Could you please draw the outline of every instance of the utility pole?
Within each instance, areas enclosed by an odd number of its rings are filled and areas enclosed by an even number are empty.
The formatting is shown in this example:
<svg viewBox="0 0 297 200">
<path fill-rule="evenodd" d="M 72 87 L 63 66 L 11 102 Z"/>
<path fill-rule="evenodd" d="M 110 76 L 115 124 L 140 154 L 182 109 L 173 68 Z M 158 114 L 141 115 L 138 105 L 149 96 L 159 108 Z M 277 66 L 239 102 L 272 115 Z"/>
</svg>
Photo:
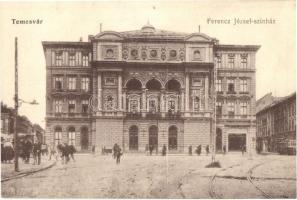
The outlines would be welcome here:
<svg viewBox="0 0 297 200">
<path fill-rule="evenodd" d="M 216 66 L 214 66 L 213 71 L 213 83 L 212 92 L 213 98 L 212 96 L 213 102 L 212 101 L 213 106 L 213 109 L 211 122 L 212 126 L 211 125 L 212 145 L 212 163 L 215 162 L 216 146 L 216 87 L 217 75 L 217 71 Z"/>
<path fill-rule="evenodd" d="M 18 108 L 18 73 L 18 39 L 19 38 L 15 37 L 15 99 L 14 97 L 15 103 L 15 113 L 14 130 L 14 150 L 15 154 L 14 159 L 15 163 L 15 171 L 17 172 L 19 171 L 18 156 L 18 139 L 17 126 Z"/>
</svg>

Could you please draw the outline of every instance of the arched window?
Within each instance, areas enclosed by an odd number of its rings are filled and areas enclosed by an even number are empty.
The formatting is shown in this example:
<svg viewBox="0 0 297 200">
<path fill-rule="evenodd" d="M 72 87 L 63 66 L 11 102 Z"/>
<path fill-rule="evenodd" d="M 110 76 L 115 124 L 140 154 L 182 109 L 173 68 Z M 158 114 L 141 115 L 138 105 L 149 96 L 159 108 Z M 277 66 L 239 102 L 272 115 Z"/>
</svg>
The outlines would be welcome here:
<svg viewBox="0 0 297 200">
<path fill-rule="evenodd" d="M 201 55 L 199 50 L 195 50 L 194 53 L 194 60 L 200 60 L 201 59 Z"/>
<path fill-rule="evenodd" d="M 55 146 L 61 143 L 62 137 L 62 128 L 60 127 L 56 127 L 54 131 L 54 144 Z"/>
<path fill-rule="evenodd" d="M 135 79 L 131 79 L 127 82 L 126 87 L 128 91 L 135 90 L 140 90 L 142 89 L 142 85 L 140 81 L 134 78 Z"/>
<path fill-rule="evenodd" d="M 138 150 L 138 127 L 136 126 L 131 126 L 129 130 L 129 150 Z"/>
<path fill-rule="evenodd" d="M 180 85 L 179 81 L 172 79 L 170 80 L 166 83 L 165 87 L 167 91 L 176 92 L 180 92 L 181 84 Z"/>
<path fill-rule="evenodd" d="M 71 145 L 75 145 L 75 140 L 76 136 L 75 129 L 74 127 L 69 127 L 68 132 L 68 144 Z"/>
<path fill-rule="evenodd" d="M 169 128 L 168 139 L 168 144 L 169 150 L 177 150 L 177 128 L 176 126 L 172 126 Z"/>
<path fill-rule="evenodd" d="M 146 88 L 149 90 L 158 90 L 158 92 L 161 88 L 161 84 L 158 80 L 154 79 L 149 80 L 146 84 Z"/>
</svg>

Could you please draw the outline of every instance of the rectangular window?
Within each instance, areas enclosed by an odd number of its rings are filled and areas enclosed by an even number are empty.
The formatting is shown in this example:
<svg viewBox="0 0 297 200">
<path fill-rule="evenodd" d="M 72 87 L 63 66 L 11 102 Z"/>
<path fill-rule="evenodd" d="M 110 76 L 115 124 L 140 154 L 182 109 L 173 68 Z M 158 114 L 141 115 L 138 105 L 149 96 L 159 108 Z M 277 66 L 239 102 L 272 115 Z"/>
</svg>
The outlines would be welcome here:
<svg viewBox="0 0 297 200">
<path fill-rule="evenodd" d="M 89 66 L 89 58 L 88 54 L 83 54 L 82 58 L 82 62 L 83 66 Z"/>
<path fill-rule="evenodd" d="M 54 109 L 55 113 L 61 113 L 62 111 L 62 100 L 55 100 L 54 103 Z"/>
<path fill-rule="evenodd" d="M 69 113 L 75 113 L 75 100 L 69 100 L 68 107 Z"/>
<path fill-rule="evenodd" d="M 222 114 L 222 102 L 217 101 L 216 104 L 216 115 L 221 116 Z"/>
<path fill-rule="evenodd" d="M 194 97 L 194 111 L 197 112 L 200 110 L 200 101 L 199 97 Z"/>
<path fill-rule="evenodd" d="M 138 112 L 138 100 L 136 99 L 130 99 L 130 112 Z"/>
<path fill-rule="evenodd" d="M 228 113 L 229 117 L 234 117 L 235 113 L 235 106 L 234 102 L 228 102 Z"/>
<path fill-rule="evenodd" d="M 218 56 L 217 59 L 217 68 L 221 68 L 222 67 L 221 64 L 222 60 L 221 56 Z"/>
<path fill-rule="evenodd" d="M 82 100 L 82 113 L 86 114 L 87 112 L 88 114 L 88 107 L 89 103 L 88 100 Z"/>
<path fill-rule="evenodd" d="M 156 105 L 156 101 L 154 100 L 149 100 L 149 111 L 152 112 L 156 112 L 157 110 Z"/>
<path fill-rule="evenodd" d="M 246 69 L 247 69 L 247 57 L 243 56 L 241 56 L 241 68 Z"/>
<path fill-rule="evenodd" d="M 240 79 L 240 92 L 247 92 L 247 80 L 245 79 Z"/>
<path fill-rule="evenodd" d="M 168 111 L 170 112 L 174 112 L 175 110 L 175 101 L 173 100 L 169 100 L 168 103 Z"/>
<path fill-rule="evenodd" d="M 234 68 L 235 59 L 235 55 L 233 54 L 229 54 L 228 57 L 228 67 L 230 68 Z"/>
<path fill-rule="evenodd" d="M 216 91 L 218 92 L 222 92 L 222 79 L 217 79 L 216 84 Z"/>
<path fill-rule="evenodd" d="M 115 85 L 116 83 L 116 78 L 112 77 L 107 77 L 103 80 L 105 80 L 105 85 Z"/>
<path fill-rule="evenodd" d="M 234 84 L 235 80 L 233 79 L 227 79 L 228 91 L 230 93 L 235 93 L 235 82 Z"/>
<path fill-rule="evenodd" d="M 75 139 L 76 133 L 74 132 L 68 132 L 68 145 L 75 145 Z"/>
<path fill-rule="evenodd" d="M 82 85 L 80 86 L 83 88 L 80 88 L 84 91 L 88 92 L 89 90 L 89 78 L 87 77 L 83 77 L 81 80 Z"/>
<path fill-rule="evenodd" d="M 74 77 L 69 77 L 68 80 L 68 89 L 71 90 L 75 90 L 76 88 L 76 78 Z"/>
<path fill-rule="evenodd" d="M 55 132 L 54 135 L 54 141 L 55 145 L 60 144 L 60 143 L 62 139 L 62 132 L 58 131 L 60 132 Z"/>
<path fill-rule="evenodd" d="M 57 90 L 62 90 L 63 81 L 63 77 L 54 77 L 54 88 Z"/>
<path fill-rule="evenodd" d="M 62 51 L 58 51 L 60 52 L 56 52 L 55 57 L 56 66 L 62 66 Z"/>
<path fill-rule="evenodd" d="M 75 66 L 75 60 L 76 62 L 75 58 L 75 54 L 76 53 L 72 52 L 70 53 L 69 54 L 69 66 Z"/>
<path fill-rule="evenodd" d="M 247 102 L 241 102 L 240 105 L 240 114 L 243 115 L 247 115 Z"/>
</svg>

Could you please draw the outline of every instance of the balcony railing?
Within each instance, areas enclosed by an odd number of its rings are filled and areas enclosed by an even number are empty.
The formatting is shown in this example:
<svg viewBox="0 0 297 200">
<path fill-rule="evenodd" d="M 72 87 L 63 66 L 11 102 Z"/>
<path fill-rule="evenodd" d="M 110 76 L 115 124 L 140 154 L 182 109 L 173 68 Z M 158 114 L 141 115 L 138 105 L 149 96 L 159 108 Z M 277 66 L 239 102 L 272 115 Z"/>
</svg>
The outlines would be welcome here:
<svg viewBox="0 0 297 200">
<path fill-rule="evenodd" d="M 255 115 L 234 115 L 236 114 L 230 115 L 221 115 L 217 114 L 216 117 L 217 115 L 217 119 L 243 119 L 254 120 L 256 119 Z"/>
<path fill-rule="evenodd" d="M 47 117 L 51 117 L 66 118 L 82 118 L 89 117 L 92 115 L 89 113 L 68 113 L 62 112 L 64 113 L 47 113 Z"/>
</svg>

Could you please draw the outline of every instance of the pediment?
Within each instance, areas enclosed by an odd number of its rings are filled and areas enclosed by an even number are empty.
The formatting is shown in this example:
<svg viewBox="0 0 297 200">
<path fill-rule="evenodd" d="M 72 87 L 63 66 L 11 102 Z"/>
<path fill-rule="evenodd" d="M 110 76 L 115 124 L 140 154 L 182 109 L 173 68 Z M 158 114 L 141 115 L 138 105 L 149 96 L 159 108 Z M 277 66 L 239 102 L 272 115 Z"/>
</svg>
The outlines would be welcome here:
<svg viewBox="0 0 297 200">
<path fill-rule="evenodd" d="M 100 33 L 95 36 L 95 39 L 106 40 L 123 40 L 123 36 L 119 33 L 114 31 L 106 31 L 101 33 Z"/>
<path fill-rule="evenodd" d="M 212 38 L 211 38 L 208 36 L 204 34 L 198 33 L 194 33 L 190 35 L 185 38 L 186 41 L 195 41 L 199 42 L 197 41 L 206 42 L 212 42 Z"/>
</svg>

